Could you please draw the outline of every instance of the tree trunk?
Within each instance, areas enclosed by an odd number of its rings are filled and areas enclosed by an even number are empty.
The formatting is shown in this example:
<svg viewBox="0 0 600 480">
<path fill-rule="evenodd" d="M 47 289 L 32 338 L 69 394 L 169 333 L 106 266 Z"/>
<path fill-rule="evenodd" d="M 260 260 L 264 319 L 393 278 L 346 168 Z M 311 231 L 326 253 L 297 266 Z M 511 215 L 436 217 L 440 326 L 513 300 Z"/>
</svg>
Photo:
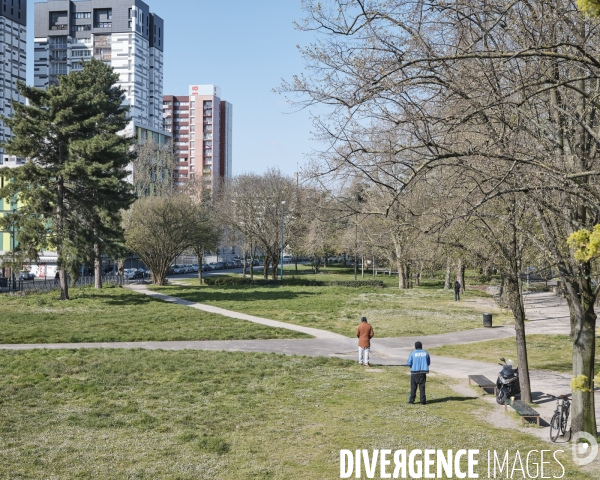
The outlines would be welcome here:
<svg viewBox="0 0 600 480">
<path fill-rule="evenodd" d="M 580 304 L 575 306 L 573 316 L 575 321 L 573 343 L 573 375 L 578 381 L 583 383 L 582 388 L 573 388 L 571 424 L 574 433 L 582 431 L 596 436 L 597 428 L 595 414 L 594 381 L 595 337 L 597 316 L 594 311 L 594 302 L 595 296 L 591 295 L 587 287 L 581 296 L 581 302 L 572 302 Z"/>
<path fill-rule="evenodd" d="M 263 268 L 263 275 L 265 280 L 269 280 L 268 279 L 269 270 L 268 267 L 270 259 L 268 255 L 266 253 L 265 256 Z"/>
<path fill-rule="evenodd" d="M 256 252 L 256 248 L 251 247 L 250 256 L 251 254 L 250 261 L 250 276 L 251 280 L 253 280 L 254 274 L 254 261 Z"/>
<path fill-rule="evenodd" d="M 528 362 L 525 329 L 525 316 L 522 296 L 520 291 L 518 274 L 513 273 L 504 275 L 505 288 L 507 300 L 515 319 L 516 344 L 517 348 L 517 359 L 519 371 L 519 379 L 521 390 L 521 399 L 526 403 L 531 403 L 532 401 Z"/>
<path fill-rule="evenodd" d="M 202 285 L 203 275 L 202 266 L 204 262 L 203 263 L 204 253 L 204 249 L 202 248 L 197 252 L 198 260 L 198 267 L 199 265 L 198 272 L 198 279 L 200 287 Z"/>
<path fill-rule="evenodd" d="M 465 266 L 462 258 L 459 258 L 458 262 L 457 271 L 457 279 L 459 282 L 461 286 L 461 293 L 464 293 L 466 289 L 465 280 Z"/>
<path fill-rule="evenodd" d="M 242 273 L 244 278 L 246 277 L 247 268 L 248 252 L 247 250 L 244 250 L 243 259 L 243 269 Z"/>
<path fill-rule="evenodd" d="M 93 246 L 94 254 L 94 284 L 96 289 L 102 289 L 102 265 L 100 245 L 96 242 Z"/>
<path fill-rule="evenodd" d="M 57 177 L 57 201 L 58 203 L 56 208 L 57 226 L 57 260 L 60 278 L 60 288 L 61 292 L 60 296 L 60 300 L 69 300 L 68 289 L 68 284 L 63 255 L 63 242 L 65 225 L 64 224 L 64 214 L 63 210 L 64 204 L 64 183 L 62 176 Z M 59 154 L 62 162 L 63 151 L 61 147 Z"/>
<path fill-rule="evenodd" d="M 452 288 L 451 283 L 451 261 L 450 257 L 447 257 L 447 261 L 445 277 L 444 289 L 446 290 L 450 290 Z"/>
</svg>

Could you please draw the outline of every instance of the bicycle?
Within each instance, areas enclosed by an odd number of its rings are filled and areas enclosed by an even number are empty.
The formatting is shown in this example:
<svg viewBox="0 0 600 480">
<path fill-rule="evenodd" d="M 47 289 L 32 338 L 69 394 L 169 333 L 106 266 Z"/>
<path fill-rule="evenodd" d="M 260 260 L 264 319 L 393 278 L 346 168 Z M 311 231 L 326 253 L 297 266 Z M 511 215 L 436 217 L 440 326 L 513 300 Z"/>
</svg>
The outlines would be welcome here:
<svg viewBox="0 0 600 480">
<path fill-rule="evenodd" d="M 559 435 L 560 435 L 568 442 L 571 436 L 571 427 L 567 428 L 571 403 L 566 395 L 554 396 L 555 395 L 545 394 L 558 402 L 555 411 L 550 422 L 550 440 L 555 443 Z"/>
</svg>

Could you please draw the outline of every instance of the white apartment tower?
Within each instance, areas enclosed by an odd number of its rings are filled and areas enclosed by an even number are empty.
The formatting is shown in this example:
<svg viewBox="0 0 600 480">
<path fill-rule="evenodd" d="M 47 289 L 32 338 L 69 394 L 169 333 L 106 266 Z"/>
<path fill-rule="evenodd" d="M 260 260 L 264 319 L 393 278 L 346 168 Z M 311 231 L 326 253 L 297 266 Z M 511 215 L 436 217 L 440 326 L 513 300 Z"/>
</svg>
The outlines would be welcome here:
<svg viewBox="0 0 600 480">
<path fill-rule="evenodd" d="M 141 140 L 153 137 L 156 143 L 163 144 L 171 135 L 163 130 L 162 119 L 164 23 L 160 17 L 150 12 L 148 5 L 140 0 L 50 0 L 35 4 L 35 40 L 34 79 L 35 87 L 42 88 L 58 83 L 58 77 L 82 68 L 83 62 L 92 58 L 99 59 L 112 66 L 119 75 L 119 84 L 125 91 L 126 101 L 130 106 L 131 122 L 126 133 L 135 134 Z"/>
<path fill-rule="evenodd" d="M 11 106 L 11 99 L 24 104 L 25 100 L 17 91 L 17 81 L 26 81 L 26 32 L 27 0 L 1 0 L 0 5 L 0 58 L 1 62 L 0 75 L 0 113 L 8 117 L 13 116 L 13 110 Z M 24 159 L 13 156 L 5 155 L 4 150 L 0 148 L 0 166 L 16 167 L 24 164 Z M 11 133 L 9 128 L 0 123 L 0 142 L 5 142 L 10 139 Z"/>
</svg>

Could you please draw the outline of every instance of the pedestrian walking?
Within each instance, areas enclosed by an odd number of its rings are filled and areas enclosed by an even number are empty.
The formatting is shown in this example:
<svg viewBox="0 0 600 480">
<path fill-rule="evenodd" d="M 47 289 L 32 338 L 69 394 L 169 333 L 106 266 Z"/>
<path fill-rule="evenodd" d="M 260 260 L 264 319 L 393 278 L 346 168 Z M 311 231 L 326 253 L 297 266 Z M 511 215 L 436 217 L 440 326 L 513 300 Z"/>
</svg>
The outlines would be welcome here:
<svg viewBox="0 0 600 480">
<path fill-rule="evenodd" d="M 426 402 L 426 394 L 425 390 L 426 384 L 426 377 L 429 372 L 430 357 L 427 351 L 423 350 L 421 341 L 417 341 L 415 344 L 415 350 L 409 355 L 407 364 L 411 369 L 409 404 L 414 404 L 416 394 L 417 386 L 419 387 L 420 399 L 420 403 L 425 406 Z"/>
<path fill-rule="evenodd" d="M 362 317 L 361 322 L 356 329 L 356 335 L 358 339 L 358 345 L 359 365 L 364 365 L 368 367 L 370 366 L 369 362 L 370 348 L 370 339 L 374 337 L 374 332 L 372 327 L 367 321 L 367 317 Z"/>
<path fill-rule="evenodd" d="M 457 280 L 455 282 L 454 287 L 455 301 L 460 301 L 460 296 L 461 288 L 462 288 L 460 283 L 457 278 Z"/>
</svg>

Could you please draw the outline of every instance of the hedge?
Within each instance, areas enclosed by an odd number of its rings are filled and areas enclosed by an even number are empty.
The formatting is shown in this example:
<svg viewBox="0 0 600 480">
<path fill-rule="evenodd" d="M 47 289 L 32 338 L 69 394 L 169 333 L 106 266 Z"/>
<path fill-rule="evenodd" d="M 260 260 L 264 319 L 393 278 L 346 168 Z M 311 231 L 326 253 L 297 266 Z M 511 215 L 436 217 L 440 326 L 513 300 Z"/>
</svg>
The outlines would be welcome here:
<svg viewBox="0 0 600 480">
<path fill-rule="evenodd" d="M 283 279 L 283 285 L 290 286 L 331 286 L 359 288 L 370 287 L 376 287 L 380 288 L 384 287 L 383 281 L 377 280 L 340 281 L 325 281 L 292 277 Z M 268 286 L 281 286 L 282 282 L 279 280 L 251 279 L 247 277 L 212 276 L 202 278 L 205 284 L 211 286 L 236 286 L 245 285 Z"/>
</svg>

